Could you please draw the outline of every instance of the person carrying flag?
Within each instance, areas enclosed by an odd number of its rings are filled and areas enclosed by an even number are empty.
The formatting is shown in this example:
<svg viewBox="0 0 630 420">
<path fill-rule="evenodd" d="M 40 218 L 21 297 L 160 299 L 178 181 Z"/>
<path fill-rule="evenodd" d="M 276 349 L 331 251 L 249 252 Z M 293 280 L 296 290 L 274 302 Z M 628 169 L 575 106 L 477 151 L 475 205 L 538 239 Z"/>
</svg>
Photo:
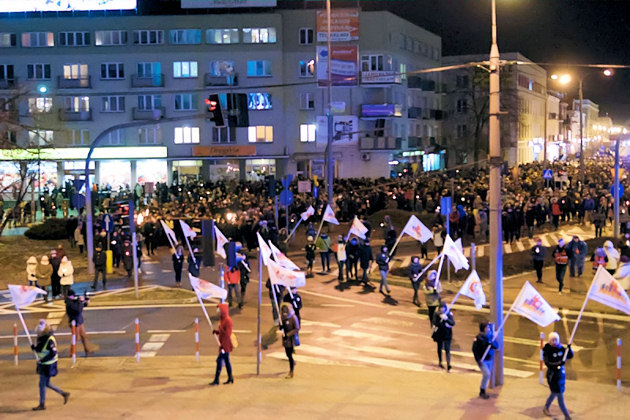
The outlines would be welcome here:
<svg viewBox="0 0 630 420">
<path fill-rule="evenodd" d="M 313 236 L 307 236 L 307 243 L 305 247 L 305 254 L 307 261 L 307 270 L 306 277 L 313 277 L 313 266 L 315 258 L 316 245 L 314 243 Z"/>
<path fill-rule="evenodd" d="M 408 269 L 412 287 L 414 291 L 412 303 L 419 307 L 421 306 L 418 296 L 418 290 L 421 283 L 420 278 L 421 273 L 423 268 L 420 262 L 419 257 L 413 255 L 410 265 Z"/>
<path fill-rule="evenodd" d="M 381 251 L 376 258 L 376 262 L 380 271 L 381 279 L 379 287 L 379 293 L 383 293 L 383 286 L 389 296 L 390 290 L 387 283 L 387 279 L 389 268 L 389 261 L 390 259 L 388 254 L 388 250 L 387 246 L 382 246 Z"/>
<path fill-rule="evenodd" d="M 56 341 L 49 326 L 44 319 L 41 319 L 36 329 L 37 337 L 37 343 L 30 346 L 37 353 L 37 372 L 39 376 L 39 405 L 31 409 L 34 411 L 41 411 L 46 409 L 45 405 L 46 395 L 46 388 L 49 388 L 61 395 L 64 400 L 65 405 L 68 401 L 71 394 L 55 386 L 50 383 L 50 379 L 58 374 L 57 363 L 58 357 Z"/>
<path fill-rule="evenodd" d="M 447 371 L 450 372 L 451 368 L 451 354 L 450 350 L 452 337 L 452 328 L 455 324 L 453 316 L 445 302 L 441 302 L 439 312 L 435 312 L 433 316 L 433 330 L 432 339 L 436 342 L 439 364 L 440 369 L 444 369 L 442 362 L 442 349 L 444 349 L 447 365 Z"/>
<path fill-rule="evenodd" d="M 225 364 L 228 376 L 228 380 L 223 384 L 230 384 L 234 382 L 232 370 L 229 355 L 233 348 L 231 338 L 233 327 L 233 322 L 229 314 L 229 309 L 227 304 L 221 303 L 216 307 L 220 315 L 220 321 L 218 330 L 214 330 L 213 334 L 218 336 L 219 346 L 219 354 L 216 360 L 216 369 L 214 381 L 209 384 L 211 386 L 219 385 L 219 380 L 223 364 Z"/>
<path fill-rule="evenodd" d="M 479 323 L 479 333 L 474 340 L 472 348 L 475 359 L 482 373 L 482 378 L 480 388 L 479 397 L 483 399 L 489 399 L 489 395 L 486 393 L 486 389 L 489 383 L 493 366 L 494 350 L 498 349 L 498 342 L 492 338 L 494 334 L 492 325 L 484 321 Z M 490 347 L 488 351 L 485 350 Z"/>
<path fill-rule="evenodd" d="M 570 420 L 571 418 L 565 405 L 563 396 L 565 389 L 566 377 L 565 366 L 565 360 L 573 358 L 573 352 L 571 348 L 571 343 L 566 350 L 561 344 L 558 332 L 552 332 L 549 336 L 549 342 L 543 347 L 543 358 L 544 362 L 547 367 L 547 374 L 546 376 L 550 392 L 543 409 L 543 413 L 548 416 L 552 416 L 549 409 L 554 399 L 558 398 L 558 404 L 566 420 Z M 565 351 L 568 352 L 565 359 Z"/>
<path fill-rule="evenodd" d="M 564 239 L 559 239 L 558 244 L 554 250 L 552 255 L 554 259 L 555 263 L 556 271 L 556 279 L 558 283 L 559 290 L 559 294 L 562 295 L 563 284 L 569 257 L 569 253 L 566 249 Z"/>
</svg>

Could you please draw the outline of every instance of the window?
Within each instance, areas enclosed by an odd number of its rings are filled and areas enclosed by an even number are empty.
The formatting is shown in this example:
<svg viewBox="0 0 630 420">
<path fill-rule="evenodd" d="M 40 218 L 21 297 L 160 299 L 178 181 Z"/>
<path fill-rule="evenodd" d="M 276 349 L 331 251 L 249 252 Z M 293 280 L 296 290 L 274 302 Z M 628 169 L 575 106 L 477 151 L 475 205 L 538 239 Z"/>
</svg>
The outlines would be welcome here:
<svg viewBox="0 0 630 420">
<path fill-rule="evenodd" d="M 300 109 L 305 110 L 313 110 L 314 108 L 314 95 L 308 92 L 304 92 L 300 94 Z"/>
<path fill-rule="evenodd" d="M 151 77 L 161 74 L 161 62 L 140 62 L 137 66 L 138 73 L 138 77 Z"/>
<path fill-rule="evenodd" d="M 15 47 L 17 43 L 16 40 L 17 38 L 15 33 L 12 33 L 0 32 L 0 47 Z"/>
<path fill-rule="evenodd" d="M 138 143 L 142 145 L 151 144 L 157 144 L 161 142 L 161 130 L 157 127 L 144 127 L 138 129 Z"/>
<path fill-rule="evenodd" d="M 213 76 L 225 76 L 234 74 L 235 68 L 234 61 L 222 60 L 212 61 L 209 64 L 209 73 Z"/>
<path fill-rule="evenodd" d="M 230 28 L 228 29 L 208 29 L 206 32 L 206 42 L 209 44 L 233 44 L 239 42 L 239 30 L 236 28 Z"/>
<path fill-rule="evenodd" d="M 276 29 L 272 27 L 267 28 L 242 28 L 243 36 L 243 43 L 276 43 Z"/>
<path fill-rule="evenodd" d="M 315 72 L 315 62 L 314 58 L 309 60 L 300 60 L 299 63 L 299 77 L 313 77 Z"/>
<path fill-rule="evenodd" d="M 271 76 L 271 61 L 267 60 L 257 60 L 253 61 L 247 61 L 247 73 L 248 77 L 262 77 Z"/>
<path fill-rule="evenodd" d="M 392 71 L 392 60 L 391 56 L 387 55 L 378 54 L 376 55 L 361 55 L 361 71 Z"/>
<path fill-rule="evenodd" d="M 153 110 L 161 107 L 161 95 L 138 95 L 138 110 Z"/>
<path fill-rule="evenodd" d="M 84 145 L 90 145 L 90 135 L 89 130 L 85 129 L 70 129 L 70 135 L 71 145 L 75 146 Z"/>
<path fill-rule="evenodd" d="M 22 34 L 22 47 L 54 47 L 54 32 L 26 32 Z"/>
<path fill-rule="evenodd" d="M 51 73 L 50 64 L 27 64 L 27 76 L 29 80 L 47 80 L 51 78 Z"/>
<path fill-rule="evenodd" d="M 175 94 L 175 111 L 185 111 L 196 110 L 198 101 L 196 94 Z"/>
<path fill-rule="evenodd" d="M 313 44 L 314 40 L 314 32 L 312 28 L 300 28 L 299 31 L 299 44 L 302 45 L 309 45 Z"/>
<path fill-rule="evenodd" d="M 178 29 L 174 30 L 169 30 L 169 40 L 170 44 L 179 45 L 194 45 L 201 44 L 201 29 Z"/>
<path fill-rule="evenodd" d="M 457 137 L 460 138 L 466 137 L 468 134 L 467 125 L 463 124 L 464 125 L 457 125 Z"/>
<path fill-rule="evenodd" d="M 316 124 L 300 124 L 300 140 L 302 143 L 311 142 L 315 142 L 316 134 Z"/>
<path fill-rule="evenodd" d="M 407 80 L 407 65 L 402 63 L 398 66 L 400 66 L 399 72 L 401 80 Z"/>
<path fill-rule="evenodd" d="M 227 127 L 229 126 L 222 127 L 216 127 L 216 126 L 212 128 L 212 143 L 236 143 L 236 127 Z"/>
<path fill-rule="evenodd" d="M 118 145 L 122 144 L 122 138 L 121 129 L 120 131 L 119 129 L 109 133 L 107 137 L 107 141 L 109 145 Z"/>
<path fill-rule="evenodd" d="M 175 127 L 174 136 L 174 144 L 184 144 L 199 143 L 200 136 L 199 135 L 199 127 L 188 127 Z"/>
<path fill-rule="evenodd" d="M 89 97 L 85 96 L 74 96 L 72 97 L 68 97 L 64 98 L 65 110 L 70 112 L 74 112 L 89 111 L 90 107 L 89 106 Z"/>
<path fill-rule="evenodd" d="M 456 105 L 456 111 L 459 113 L 464 113 L 468 112 L 467 100 L 465 99 L 458 99 Z"/>
<path fill-rule="evenodd" d="M 35 130 L 33 131 L 29 131 L 28 135 L 29 137 L 29 144 L 34 145 L 44 146 L 49 145 L 53 143 L 53 130 Z"/>
<path fill-rule="evenodd" d="M 124 79 L 124 67 L 123 63 L 101 63 L 101 79 Z"/>
<path fill-rule="evenodd" d="M 87 46 L 91 44 L 90 32 L 59 32 L 59 46 Z"/>
<path fill-rule="evenodd" d="M 196 61 L 184 61 L 180 62 L 173 62 L 173 78 L 194 78 L 198 76 L 198 66 Z"/>
<path fill-rule="evenodd" d="M 255 92 L 251 93 L 248 93 L 248 110 L 267 110 L 272 109 L 271 94 L 263 92 Z"/>
<path fill-rule="evenodd" d="M 163 44 L 164 40 L 164 31 L 160 30 L 134 30 L 133 33 L 133 43 L 141 45 L 156 45 Z"/>
<path fill-rule="evenodd" d="M 109 31 L 95 31 L 95 46 L 112 46 L 127 45 L 127 32 L 122 30 L 113 30 Z"/>
<path fill-rule="evenodd" d="M 252 126 L 248 127 L 248 139 L 249 143 L 266 142 L 273 142 L 273 126 L 265 126 L 261 125 L 259 126 Z"/>
<path fill-rule="evenodd" d="M 43 113 L 52 111 L 52 106 L 53 102 L 51 97 L 37 97 L 35 98 L 28 98 L 28 105 L 29 113 L 33 114 L 34 113 Z"/>
<path fill-rule="evenodd" d="M 103 96 L 102 99 L 102 112 L 125 112 L 125 96 Z"/>
<path fill-rule="evenodd" d="M 4 64 L 0 64 L 0 80 L 4 80 L 9 82 L 13 82 L 14 80 L 14 66 L 12 65 Z"/>
<path fill-rule="evenodd" d="M 71 79 L 75 80 L 80 79 L 88 79 L 88 64 L 67 64 L 63 66 L 63 79 Z"/>
</svg>

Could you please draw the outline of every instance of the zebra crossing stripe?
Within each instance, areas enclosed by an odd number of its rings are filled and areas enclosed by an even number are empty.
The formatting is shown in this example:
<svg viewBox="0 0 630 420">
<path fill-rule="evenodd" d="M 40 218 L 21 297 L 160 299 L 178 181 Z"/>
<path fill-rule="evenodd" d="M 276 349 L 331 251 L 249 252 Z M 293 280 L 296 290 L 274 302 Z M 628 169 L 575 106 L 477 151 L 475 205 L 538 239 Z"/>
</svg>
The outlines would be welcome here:
<svg viewBox="0 0 630 420">
<path fill-rule="evenodd" d="M 485 246 L 478 246 L 476 252 L 478 257 L 483 257 L 485 254 Z"/>
<path fill-rule="evenodd" d="M 503 244 L 504 253 L 507 254 L 508 254 L 512 252 L 511 248 L 509 244 L 505 243 L 506 244 Z"/>
<path fill-rule="evenodd" d="M 152 334 L 147 342 L 143 344 L 143 345 L 140 351 L 140 357 L 152 357 L 156 356 L 157 352 L 162 348 L 170 336 L 170 334 Z"/>
<path fill-rule="evenodd" d="M 546 247 L 550 247 L 551 245 L 547 239 L 546 235 L 542 235 L 540 236 L 542 245 Z"/>
<path fill-rule="evenodd" d="M 401 264 L 400 262 L 400 267 L 406 267 L 410 265 L 411 260 L 411 256 L 407 256 L 403 258 Z"/>
<path fill-rule="evenodd" d="M 516 241 L 516 247 L 517 247 L 519 251 L 524 251 L 525 249 L 524 245 L 519 241 Z"/>
</svg>

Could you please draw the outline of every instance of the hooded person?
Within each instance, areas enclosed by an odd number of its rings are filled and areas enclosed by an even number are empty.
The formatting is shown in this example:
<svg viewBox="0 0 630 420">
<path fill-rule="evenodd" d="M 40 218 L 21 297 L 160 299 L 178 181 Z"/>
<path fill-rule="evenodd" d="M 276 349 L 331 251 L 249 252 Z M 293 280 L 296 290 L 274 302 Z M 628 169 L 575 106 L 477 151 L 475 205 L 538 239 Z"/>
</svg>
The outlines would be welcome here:
<svg viewBox="0 0 630 420">
<path fill-rule="evenodd" d="M 630 258 L 626 255 L 621 255 L 620 264 L 615 273 L 614 277 L 619 283 L 622 288 L 627 291 L 630 290 Z"/>
<path fill-rule="evenodd" d="M 233 350 L 232 337 L 233 322 L 229 314 L 229 310 L 228 305 L 224 303 L 219 303 L 217 309 L 220 315 L 220 320 L 218 329 L 213 331 L 213 334 L 217 335 L 219 343 L 219 353 L 216 362 L 216 369 L 214 381 L 208 385 L 214 386 L 219 385 L 219 379 L 224 362 L 228 375 L 228 380 L 223 384 L 230 384 L 234 382 L 232 373 L 232 369 L 229 356 L 230 352 Z"/>
<path fill-rule="evenodd" d="M 620 258 L 620 254 L 615 248 L 613 244 L 610 240 L 604 241 L 603 247 L 606 254 L 608 260 L 607 260 L 605 268 L 613 276 L 617 269 Z"/>
<path fill-rule="evenodd" d="M 306 277 L 313 277 L 313 266 L 315 258 L 316 247 L 313 236 L 308 235 L 307 239 L 307 243 L 305 247 L 305 254 L 307 261 L 307 272 Z"/>
<path fill-rule="evenodd" d="M 558 244 L 554 250 L 552 254 L 555 263 L 556 279 L 558 283 L 559 293 L 561 296 L 563 287 L 566 270 L 569 260 L 569 251 L 566 249 L 564 239 L 559 239 Z"/>
<path fill-rule="evenodd" d="M 41 411 L 46 409 L 45 405 L 46 395 L 46 388 L 49 388 L 61 395 L 64 400 L 64 405 L 69 401 L 70 393 L 64 391 L 50 383 L 50 378 L 56 376 L 58 372 L 57 365 L 58 358 L 56 341 L 49 326 L 42 318 L 36 328 L 37 340 L 36 344 L 30 347 L 37 353 L 37 367 L 36 371 L 39 376 L 39 405 L 33 408 L 33 411 Z"/>
<path fill-rule="evenodd" d="M 60 278 L 60 282 L 62 291 L 64 298 L 68 296 L 68 292 L 70 288 L 74 283 L 73 272 L 74 274 L 74 269 L 71 262 L 68 257 L 64 255 L 59 265 L 58 274 Z"/>
<path fill-rule="evenodd" d="M 300 327 L 300 323 L 295 313 L 291 304 L 284 301 L 281 306 L 281 327 L 283 334 L 283 338 L 282 340 L 285 351 L 289 361 L 290 371 L 286 378 L 288 379 L 293 378 L 295 362 L 293 358 L 294 348 L 299 343 L 298 338 L 298 334 Z"/>
<path fill-rule="evenodd" d="M 346 271 L 347 279 L 350 280 L 354 277 L 356 281 L 358 278 L 358 272 L 357 270 L 359 258 L 359 245 L 358 240 L 355 236 L 346 244 L 346 254 L 347 258 L 346 263 Z"/>
<path fill-rule="evenodd" d="M 39 285 L 42 289 L 48 292 L 48 289 L 51 283 L 51 277 L 53 270 L 52 265 L 50 264 L 48 256 L 45 255 L 41 257 L 40 263 L 37 265 L 36 274 Z M 44 299 L 48 302 L 48 294 L 44 295 Z"/>
<path fill-rule="evenodd" d="M 338 266 L 338 279 L 340 282 L 343 281 L 344 266 L 347 261 L 346 242 L 341 234 L 340 236 L 339 234 L 336 246 L 336 254 Z"/>
<path fill-rule="evenodd" d="M 61 293 L 60 277 L 58 271 L 61 260 L 57 255 L 56 250 L 51 250 L 51 254 L 49 260 L 51 267 L 52 265 L 51 284 L 52 294 L 54 299 L 58 299 Z"/>
<path fill-rule="evenodd" d="M 26 266 L 27 279 L 29 283 L 29 286 L 34 286 L 39 287 L 38 283 L 37 272 L 37 268 L 38 262 L 35 256 L 30 256 L 27 261 Z"/>
<path fill-rule="evenodd" d="M 428 275 L 422 290 L 425 294 L 426 303 L 428 310 L 429 320 L 432 327 L 433 325 L 433 317 L 436 309 L 439 305 L 441 300 L 440 295 L 441 290 L 442 292 L 441 286 L 437 280 L 437 270 L 431 270 Z"/>
<path fill-rule="evenodd" d="M 408 268 L 409 277 L 411 282 L 412 287 L 414 291 L 412 303 L 419 307 L 420 303 L 418 296 L 418 290 L 421 283 L 420 278 L 421 273 L 423 268 L 420 262 L 420 258 L 418 256 L 414 256 L 411 258 L 411 262 Z"/>
</svg>

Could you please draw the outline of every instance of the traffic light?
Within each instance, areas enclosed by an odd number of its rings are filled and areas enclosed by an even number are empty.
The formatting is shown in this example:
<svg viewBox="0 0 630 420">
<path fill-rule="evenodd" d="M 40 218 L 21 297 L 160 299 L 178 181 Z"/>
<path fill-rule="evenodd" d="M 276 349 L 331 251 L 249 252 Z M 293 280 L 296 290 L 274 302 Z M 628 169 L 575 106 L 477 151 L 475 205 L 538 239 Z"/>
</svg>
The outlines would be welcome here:
<svg viewBox="0 0 630 420">
<path fill-rule="evenodd" d="M 222 112 L 220 100 L 218 94 L 211 94 L 205 101 L 207 107 L 207 111 L 211 114 L 210 120 L 214 122 L 217 127 L 225 125 Z"/>
</svg>

